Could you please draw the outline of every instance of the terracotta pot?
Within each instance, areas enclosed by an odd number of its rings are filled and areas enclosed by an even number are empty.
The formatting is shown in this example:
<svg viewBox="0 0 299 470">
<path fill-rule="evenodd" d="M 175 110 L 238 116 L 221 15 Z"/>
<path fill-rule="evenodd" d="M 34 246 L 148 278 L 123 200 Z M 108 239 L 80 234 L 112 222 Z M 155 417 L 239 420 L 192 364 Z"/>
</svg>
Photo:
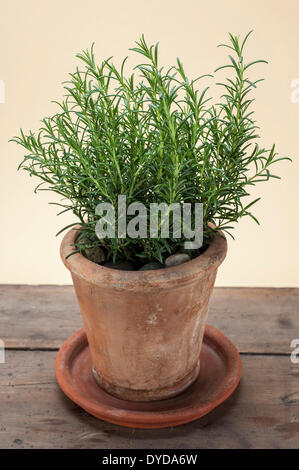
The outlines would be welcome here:
<svg viewBox="0 0 299 470">
<path fill-rule="evenodd" d="M 227 249 L 226 239 L 217 235 L 207 250 L 197 258 L 178 266 L 152 271 L 123 271 L 112 269 L 95 264 L 79 254 L 66 258 L 73 250 L 73 244 L 78 232 L 72 228 L 65 236 L 61 245 L 61 256 L 64 263 L 71 273 L 76 293 L 80 307 L 92 357 L 94 376 L 100 386 L 114 396 L 128 400 L 139 401 L 159 400 L 177 395 L 195 381 L 199 373 L 200 364 L 199 359 L 210 299 L 218 267 L 225 257 Z"/>
</svg>

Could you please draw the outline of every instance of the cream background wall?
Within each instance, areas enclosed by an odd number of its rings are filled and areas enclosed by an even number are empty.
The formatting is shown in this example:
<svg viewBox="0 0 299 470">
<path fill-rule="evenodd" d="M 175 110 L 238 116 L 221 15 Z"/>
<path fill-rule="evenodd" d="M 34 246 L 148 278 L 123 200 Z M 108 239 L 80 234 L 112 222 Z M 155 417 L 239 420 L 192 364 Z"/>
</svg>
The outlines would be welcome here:
<svg viewBox="0 0 299 470">
<path fill-rule="evenodd" d="M 22 149 L 7 141 L 22 127 L 26 130 L 36 129 L 41 118 L 55 111 L 55 105 L 49 102 L 62 96 L 61 83 L 77 64 L 75 54 L 95 41 L 98 60 L 111 56 L 121 60 L 143 32 L 150 43 L 160 41 L 161 62 L 172 63 L 179 55 L 190 77 L 210 72 L 226 61 L 226 51 L 215 46 L 227 39 L 227 31 L 241 35 L 253 28 L 254 34 L 248 46 L 248 57 L 267 58 L 269 66 L 258 66 L 255 72 L 265 77 L 256 94 L 256 117 L 262 129 L 263 142 L 267 147 L 275 141 L 280 154 L 292 156 L 294 163 L 281 162 L 276 169 L 283 178 L 255 188 L 253 195 L 263 197 L 254 210 L 261 223 L 260 227 L 250 220 L 241 220 L 234 232 L 237 241 L 230 241 L 228 256 L 219 271 L 217 286 L 299 286 L 298 213 L 299 175 L 298 142 L 299 120 L 299 2 L 295 0 L 280 1 L 276 0 L 216 0 L 212 2 L 197 0 L 135 0 L 106 2 L 98 0 L 0 0 L 0 87 L 1 243 L 1 260 L 0 283 L 48 284 L 70 283 L 70 277 L 59 259 L 59 246 L 61 238 L 54 238 L 59 228 L 74 220 L 69 216 L 56 217 L 56 208 L 46 203 L 54 199 L 47 191 L 36 195 L 32 191 L 36 183 L 24 172 L 17 173 L 16 168 L 22 158 Z"/>
</svg>

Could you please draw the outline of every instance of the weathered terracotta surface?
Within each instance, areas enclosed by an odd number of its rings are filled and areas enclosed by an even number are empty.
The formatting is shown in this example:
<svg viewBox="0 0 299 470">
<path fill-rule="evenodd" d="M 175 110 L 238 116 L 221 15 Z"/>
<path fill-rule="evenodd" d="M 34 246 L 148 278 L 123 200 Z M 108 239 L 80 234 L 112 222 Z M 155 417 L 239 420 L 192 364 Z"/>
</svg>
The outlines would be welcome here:
<svg viewBox="0 0 299 470">
<path fill-rule="evenodd" d="M 218 267 L 225 257 L 227 248 L 226 239 L 217 236 L 208 249 L 197 258 L 178 266 L 152 271 L 120 271 L 95 264 L 78 253 L 66 259 L 71 251 L 77 232 L 71 229 L 64 237 L 61 247 L 61 256 L 64 263 L 71 273 L 82 315 L 91 353 L 96 378 L 103 388 L 111 394 L 127 400 L 140 401 L 158 400 L 176 395 L 181 392 L 197 378 L 199 371 L 199 358 L 209 303 Z"/>
<path fill-rule="evenodd" d="M 242 370 L 240 355 L 232 343 L 219 331 L 207 324 L 205 331 L 201 355 L 201 370 L 199 376 L 193 384 L 181 394 L 165 400 L 146 402 L 135 402 L 117 399 L 96 385 L 91 372 L 92 361 L 86 335 L 83 329 L 78 331 L 65 341 L 57 356 L 55 364 L 56 376 L 59 384 L 68 397 L 91 414 L 106 421 L 119 425 L 137 428 L 160 428 L 180 425 L 194 420 L 208 413 L 230 396 L 238 385 Z"/>
</svg>

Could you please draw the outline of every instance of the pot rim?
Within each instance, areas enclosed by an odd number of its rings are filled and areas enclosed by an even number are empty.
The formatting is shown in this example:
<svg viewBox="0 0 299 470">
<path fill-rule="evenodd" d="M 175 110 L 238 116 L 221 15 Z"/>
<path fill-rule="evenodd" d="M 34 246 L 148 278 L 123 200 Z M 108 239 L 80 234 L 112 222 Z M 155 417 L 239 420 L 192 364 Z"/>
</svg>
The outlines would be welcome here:
<svg viewBox="0 0 299 470">
<path fill-rule="evenodd" d="M 138 271 L 129 271 L 119 270 L 99 265 L 89 260 L 79 253 L 73 255 L 66 259 L 66 258 L 73 250 L 73 245 L 78 232 L 81 227 L 80 223 L 66 233 L 61 243 L 60 254 L 62 260 L 65 266 L 70 270 L 71 274 L 93 284 L 103 286 L 130 289 L 156 287 L 162 287 L 168 285 L 187 283 L 197 280 L 208 271 L 217 269 L 224 259 L 227 252 L 227 241 L 223 233 L 220 232 L 222 236 L 215 235 L 213 241 L 205 251 L 197 257 L 183 264 L 158 270 Z"/>
</svg>

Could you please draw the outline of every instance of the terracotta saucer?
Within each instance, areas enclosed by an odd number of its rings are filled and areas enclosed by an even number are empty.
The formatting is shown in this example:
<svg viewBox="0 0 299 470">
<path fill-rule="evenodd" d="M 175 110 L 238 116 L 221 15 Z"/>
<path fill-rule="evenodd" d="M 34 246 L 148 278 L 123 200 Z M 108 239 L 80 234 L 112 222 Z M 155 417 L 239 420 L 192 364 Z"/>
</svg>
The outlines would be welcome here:
<svg viewBox="0 0 299 470">
<path fill-rule="evenodd" d="M 205 332 L 201 355 L 201 367 L 199 377 L 188 389 L 178 396 L 164 400 L 152 402 L 135 402 L 125 401 L 114 397 L 102 390 L 95 381 L 92 374 L 92 363 L 86 335 L 82 328 L 65 341 L 58 353 L 55 364 L 55 370 L 58 383 L 67 396 L 93 416 L 118 425 L 137 428 L 160 428 L 180 425 L 194 420 L 208 413 L 229 397 L 237 387 L 241 374 L 241 359 L 238 351 L 228 338 L 214 328 L 207 325 Z"/>
</svg>

